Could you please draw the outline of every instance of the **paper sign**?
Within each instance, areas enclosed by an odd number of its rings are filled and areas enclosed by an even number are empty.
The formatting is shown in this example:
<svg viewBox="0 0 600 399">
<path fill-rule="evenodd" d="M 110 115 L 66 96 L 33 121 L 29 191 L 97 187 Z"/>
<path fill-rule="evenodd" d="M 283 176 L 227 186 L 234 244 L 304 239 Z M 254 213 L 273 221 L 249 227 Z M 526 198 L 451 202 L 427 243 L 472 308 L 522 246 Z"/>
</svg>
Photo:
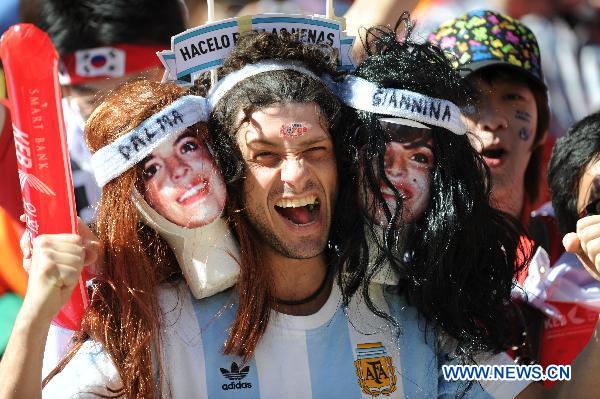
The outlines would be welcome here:
<svg viewBox="0 0 600 399">
<path fill-rule="evenodd" d="M 166 69 L 165 79 L 169 80 L 190 81 L 190 77 L 220 67 L 223 63 L 225 58 L 234 48 L 240 35 L 247 31 L 286 32 L 299 34 L 301 41 L 314 44 L 325 43 L 339 50 L 340 54 L 340 68 L 346 70 L 354 68 L 351 58 L 351 47 L 355 38 L 346 36 L 342 31 L 343 22 L 339 20 L 332 20 L 317 16 L 292 15 L 284 14 L 259 14 L 259 15 L 231 18 L 203 25 L 186 31 L 172 37 L 172 46 L 170 51 L 159 52 L 158 55 Z"/>
</svg>

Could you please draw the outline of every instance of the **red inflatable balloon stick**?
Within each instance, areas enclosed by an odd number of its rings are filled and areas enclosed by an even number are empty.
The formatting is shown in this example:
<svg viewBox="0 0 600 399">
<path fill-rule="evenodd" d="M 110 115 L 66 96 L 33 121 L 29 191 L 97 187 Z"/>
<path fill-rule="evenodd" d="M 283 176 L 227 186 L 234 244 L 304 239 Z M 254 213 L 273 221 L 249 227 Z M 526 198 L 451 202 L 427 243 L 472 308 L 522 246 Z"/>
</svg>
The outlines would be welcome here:
<svg viewBox="0 0 600 399">
<path fill-rule="evenodd" d="M 72 180 L 61 103 L 61 92 L 58 80 L 58 56 L 48 35 L 33 25 L 29 24 L 17 24 L 6 31 L 0 40 L 0 55 L 5 73 L 7 90 L 10 102 L 19 176 L 26 219 L 27 228 L 32 238 L 40 234 L 77 233 L 77 222 Z M 82 276 L 68 303 L 63 307 L 54 321 L 59 326 L 73 330 L 78 328 L 88 299 L 84 276 Z"/>
</svg>

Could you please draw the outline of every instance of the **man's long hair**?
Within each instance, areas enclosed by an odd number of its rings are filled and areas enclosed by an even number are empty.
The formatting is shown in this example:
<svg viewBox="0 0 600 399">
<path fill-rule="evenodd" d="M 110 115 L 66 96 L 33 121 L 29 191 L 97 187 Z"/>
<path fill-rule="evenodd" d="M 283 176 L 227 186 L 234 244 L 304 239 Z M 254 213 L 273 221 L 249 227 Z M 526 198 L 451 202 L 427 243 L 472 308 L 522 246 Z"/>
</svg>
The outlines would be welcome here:
<svg viewBox="0 0 600 399">
<path fill-rule="evenodd" d="M 340 102 L 321 81 L 292 70 L 282 70 L 255 75 L 240 82 L 217 104 L 209 122 L 209 128 L 215 144 L 215 156 L 228 187 L 227 213 L 240 244 L 241 256 L 241 272 L 238 284 L 239 296 L 239 307 L 225 347 L 225 353 L 235 354 L 247 359 L 251 356 L 268 324 L 271 310 L 276 304 L 273 297 L 272 270 L 264 264 L 256 243 L 259 238 L 244 212 L 244 178 L 246 167 L 237 143 L 237 132 L 240 125 L 249 119 L 252 112 L 280 103 L 315 103 L 319 108 L 323 121 L 332 137 L 338 172 L 338 195 L 332 218 L 332 222 L 326 251 L 329 268 L 336 270 L 349 258 L 349 248 L 360 245 L 362 232 L 361 221 L 350 213 L 347 209 L 357 209 L 355 178 L 348 172 L 349 164 L 342 155 L 346 152 L 341 149 L 345 126 L 342 122 Z M 293 34 L 251 33 L 240 37 L 236 47 L 219 72 L 220 77 L 262 60 L 297 61 L 317 75 L 325 73 L 336 75 L 336 53 L 328 46 L 301 44 Z M 199 91 L 207 91 L 200 84 Z M 239 121 L 240 111 L 243 116 Z"/>
<path fill-rule="evenodd" d="M 354 121 L 354 128 L 348 130 L 347 147 L 355 164 L 363 168 L 363 190 L 372 192 L 375 198 L 386 210 L 388 221 L 384 237 L 379 244 L 382 254 L 366 273 L 366 279 L 360 277 L 366 271 L 359 269 L 348 269 L 353 284 L 349 291 L 362 287 L 365 291 L 372 278 L 386 261 L 400 274 L 401 281 L 398 288 L 430 323 L 440 328 L 458 341 L 457 355 L 467 358 L 482 350 L 503 350 L 509 345 L 510 324 L 506 312 L 515 273 L 522 268 L 516 257 L 521 229 L 514 219 L 490 206 L 489 170 L 471 145 L 466 135 L 458 135 L 440 127 L 432 126 L 434 164 L 431 173 L 431 197 L 424 213 L 411 227 L 401 224 L 402 200 L 396 188 L 385 178 L 385 184 L 395 193 L 398 204 L 394 213 L 387 208 L 379 184 L 379 176 L 385 176 L 383 158 L 388 140 L 377 119 L 384 115 L 352 110 L 345 119 Z M 368 54 L 353 74 L 374 83 L 380 87 L 404 89 L 451 101 L 459 106 L 465 106 L 471 97 L 470 89 L 453 68 L 440 49 L 430 44 L 417 44 L 411 38 L 411 24 L 405 15 L 394 30 L 377 27 L 367 30 L 364 44 Z M 364 217 L 368 219 L 373 211 L 366 208 Z"/>
</svg>

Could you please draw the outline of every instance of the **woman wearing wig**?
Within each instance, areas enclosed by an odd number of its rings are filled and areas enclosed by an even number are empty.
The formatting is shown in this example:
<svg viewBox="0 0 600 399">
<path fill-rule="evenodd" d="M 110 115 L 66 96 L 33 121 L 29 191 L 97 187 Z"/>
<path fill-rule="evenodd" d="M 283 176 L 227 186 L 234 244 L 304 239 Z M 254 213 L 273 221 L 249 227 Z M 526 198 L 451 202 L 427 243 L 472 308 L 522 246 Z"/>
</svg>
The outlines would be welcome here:
<svg viewBox="0 0 600 399">
<path fill-rule="evenodd" d="M 159 383 L 154 381 L 156 371 L 162 379 L 165 363 L 155 363 L 155 355 L 169 349 L 170 341 L 165 327 L 166 309 L 160 306 L 160 293 L 185 278 L 189 293 L 197 298 L 209 296 L 235 284 L 239 273 L 237 245 L 221 216 L 225 206 L 226 188 L 206 143 L 208 106 L 204 97 L 185 95 L 186 91 L 174 85 L 137 80 L 115 89 L 90 117 L 87 123 L 87 141 L 94 155 L 92 159 L 96 179 L 103 190 L 95 227 L 104 261 L 101 273 L 92 280 L 91 301 L 84 315 L 80 331 L 75 333 L 72 349 L 44 381 L 44 397 L 71 397 L 79 392 L 103 395 L 148 398 L 155 396 Z M 2 370 L 4 389 L 13 386 L 13 391 L 0 391 L 0 397 L 39 397 L 41 364 L 46 334 L 52 317 L 68 299 L 84 263 L 91 264 L 96 258 L 98 244 L 76 235 L 41 235 L 33 243 L 29 299 L 24 306 L 23 329 L 14 333 L 30 336 L 22 350 L 27 353 L 22 370 Z M 22 379 L 21 373 L 33 373 L 33 380 Z M 90 367 L 91 358 L 98 369 Z"/>
<path fill-rule="evenodd" d="M 483 362 L 511 363 L 510 358 L 503 353 L 487 360 L 480 356 L 486 352 L 498 352 L 510 347 L 510 326 L 506 311 L 515 271 L 515 254 L 519 241 L 519 229 L 512 219 L 489 206 L 489 189 L 486 182 L 487 169 L 469 143 L 459 109 L 468 103 L 472 92 L 437 47 L 412 42 L 410 21 L 402 19 L 395 28 L 406 25 L 406 31 L 398 32 L 383 28 L 372 28 L 367 31 L 365 44 L 367 56 L 341 84 L 338 95 L 349 107 L 347 120 L 354 120 L 347 141 L 363 184 L 359 194 L 362 200 L 364 217 L 372 222 L 368 228 L 370 267 L 362 284 L 364 290 L 370 282 L 383 282 L 418 310 L 421 318 L 428 326 L 428 339 L 438 355 L 438 362 L 472 364 L 475 355 Z M 492 395 L 502 392 L 516 394 L 528 384 L 514 383 L 502 387 L 489 381 L 481 384 L 448 384 L 434 372 L 426 386 L 415 389 L 427 389 L 430 394 L 451 393 L 483 394 L 482 389 Z M 354 279 L 357 288 L 360 281 L 358 277 Z M 349 270 L 350 275 L 361 273 Z"/>
</svg>

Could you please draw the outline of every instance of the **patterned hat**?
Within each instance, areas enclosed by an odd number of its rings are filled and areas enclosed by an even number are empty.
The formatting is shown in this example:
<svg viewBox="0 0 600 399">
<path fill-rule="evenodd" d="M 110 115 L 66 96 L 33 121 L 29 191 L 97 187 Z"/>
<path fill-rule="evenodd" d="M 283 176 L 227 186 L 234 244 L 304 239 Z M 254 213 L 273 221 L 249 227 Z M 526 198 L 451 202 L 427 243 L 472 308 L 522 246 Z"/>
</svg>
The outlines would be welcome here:
<svg viewBox="0 0 600 399">
<path fill-rule="evenodd" d="M 524 72 L 536 82 L 546 88 L 542 73 L 539 47 L 536 39 L 532 31 L 519 21 L 497 12 L 486 10 L 473 11 L 441 24 L 428 38 L 430 42 L 439 46 L 445 51 L 451 51 L 456 57 L 454 66 L 468 68 L 470 73 L 485 67 L 496 65 L 504 65 Z"/>
</svg>

